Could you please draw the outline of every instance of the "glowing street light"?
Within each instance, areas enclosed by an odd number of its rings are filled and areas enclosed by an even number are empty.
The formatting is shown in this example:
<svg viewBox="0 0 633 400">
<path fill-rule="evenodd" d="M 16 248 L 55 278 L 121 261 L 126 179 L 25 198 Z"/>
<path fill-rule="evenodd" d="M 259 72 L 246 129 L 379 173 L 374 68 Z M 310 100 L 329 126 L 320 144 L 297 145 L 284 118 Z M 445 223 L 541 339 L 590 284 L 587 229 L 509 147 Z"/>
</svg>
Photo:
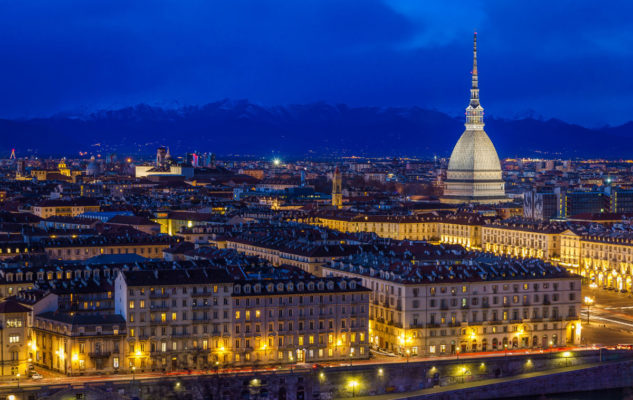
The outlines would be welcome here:
<svg viewBox="0 0 633 400">
<path fill-rule="evenodd" d="M 584 298 L 584 302 L 587 307 L 587 323 L 589 326 L 590 318 L 590 309 L 591 305 L 595 302 L 595 299 L 589 296 L 585 296 Z"/>
<path fill-rule="evenodd" d="M 350 381 L 349 381 L 348 385 L 352 390 L 352 397 L 355 397 L 355 391 L 358 386 L 359 386 L 359 382 L 356 380 L 352 380 Z"/>
<path fill-rule="evenodd" d="M 279 166 L 281 164 L 281 160 L 278 158 L 274 158 L 273 161 L 273 165 L 275 166 Z"/>
</svg>

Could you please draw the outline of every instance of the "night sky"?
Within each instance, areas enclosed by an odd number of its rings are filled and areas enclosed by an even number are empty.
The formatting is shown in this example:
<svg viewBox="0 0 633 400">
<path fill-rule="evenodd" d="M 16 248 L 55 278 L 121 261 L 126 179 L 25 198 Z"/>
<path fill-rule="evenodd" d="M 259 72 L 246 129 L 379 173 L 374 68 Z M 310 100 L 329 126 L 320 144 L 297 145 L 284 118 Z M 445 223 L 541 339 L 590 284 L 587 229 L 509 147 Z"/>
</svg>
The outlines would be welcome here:
<svg viewBox="0 0 633 400">
<path fill-rule="evenodd" d="M 328 0 L 132 1 L 128 0 L 28 1 L 0 0 L 0 117 L 45 116 L 63 111 L 78 112 L 122 107 L 143 102 L 154 105 L 171 106 L 206 103 L 225 98 L 246 99 L 264 105 L 322 101 L 355 105 L 394 106 L 418 106 L 460 115 L 467 104 L 471 63 L 472 32 L 478 31 L 481 99 L 487 114 L 502 117 L 533 116 L 554 117 L 592 127 L 604 124 L 617 124 L 633 119 L 633 1 L 484 1 Z"/>
</svg>

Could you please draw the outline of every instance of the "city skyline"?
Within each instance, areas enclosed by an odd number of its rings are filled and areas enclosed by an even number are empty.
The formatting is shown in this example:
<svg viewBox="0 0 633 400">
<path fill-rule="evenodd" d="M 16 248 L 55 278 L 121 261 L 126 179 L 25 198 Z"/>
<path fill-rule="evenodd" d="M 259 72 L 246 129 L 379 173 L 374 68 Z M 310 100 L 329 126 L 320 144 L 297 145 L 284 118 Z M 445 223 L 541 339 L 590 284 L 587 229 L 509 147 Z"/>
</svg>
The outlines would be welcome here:
<svg viewBox="0 0 633 400">
<path fill-rule="evenodd" d="M 603 397 L 628 399 L 633 382 L 633 165 L 633 60 L 629 53 L 633 4 L 619 3 L 599 7 L 587 1 L 524 4 L 495 0 L 416 3 L 412 0 L 200 1 L 61 1 L 0 4 L 0 157 L 0 400 L 75 399 L 271 400 L 400 399 L 589 398 L 600 390 Z"/>
</svg>

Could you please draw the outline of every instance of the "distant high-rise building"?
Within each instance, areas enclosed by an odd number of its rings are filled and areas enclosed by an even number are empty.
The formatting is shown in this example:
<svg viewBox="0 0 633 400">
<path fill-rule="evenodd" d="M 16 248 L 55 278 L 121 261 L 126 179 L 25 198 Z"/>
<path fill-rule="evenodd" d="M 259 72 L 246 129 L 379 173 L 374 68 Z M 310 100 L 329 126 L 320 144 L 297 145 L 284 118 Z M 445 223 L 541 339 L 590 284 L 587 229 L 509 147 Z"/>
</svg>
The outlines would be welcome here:
<svg viewBox="0 0 633 400">
<path fill-rule="evenodd" d="M 559 200 L 559 205 L 558 216 L 562 218 L 574 217 L 583 214 L 597 214 L 609 212 L 611 207 L 609 195 L 599 190 L 583 191 L 585 190 L 578 190 L 574 191 L 568 191 L 561 194 Z"/>
<path fill-rule="evenodd" d="M 633 190 L 620 188 L 616 188 L 611 192 L 610 211 L 614 213 L 633 213 Z"/>
<path fill-rule="evenodd" d="M 332 205 L 338 208 L 342 208 L 342 176 L 339 168 L 336 167 L 333 174 L 332 181 Z"/>
<path fill-rule="evenodd" d="M 499 159 L 495 147 L 484 130 L 483 109 L 479 100 L 477 61 L 477 37 L 475 32 L 474 41 L 472 80 L 470 102 L 466 110 L 466 129 L 455 146 L 451 155 L 446 176 L 444 191 L 441 201 L 447 203 L 497 203 L 509 201 L 505 194 L 504 183 Z"/>
<path fill-rule="evenodd" d="M 524 217 L 537 220 L 547 221 L 558 216 L 558 212 L 561 192 L 558 188 L 551 191 L 540 191 L 532 190 L 524 193 L 523 200 L 523 211 Z"/>
</svg>

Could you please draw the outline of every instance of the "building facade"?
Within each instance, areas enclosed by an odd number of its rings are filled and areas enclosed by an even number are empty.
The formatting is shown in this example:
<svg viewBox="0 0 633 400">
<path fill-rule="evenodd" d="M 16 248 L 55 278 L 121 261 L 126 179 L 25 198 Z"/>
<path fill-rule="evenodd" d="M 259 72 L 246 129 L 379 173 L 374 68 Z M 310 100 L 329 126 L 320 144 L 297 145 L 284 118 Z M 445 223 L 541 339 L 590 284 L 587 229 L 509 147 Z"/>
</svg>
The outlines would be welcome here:
<svg viewBox="0 0 633 400">
<path fill-rule="evenodd" d="M 348 261 L 337 261 L 322 270 L 327 276 L 350 277 L 361 279 L 362 284 L 372 290 L 370 297 L 369 332 L 372 346 L 405 355 L 443 355 L 461 352 L 472 352 L 527 348 L 546 348 L 554 346 L 579 345 L 581 340 L 581 278 L 563 269 L 544 265 L 538 259 L 531 262 L 488 265 L 482 263 L 458 266 L 419 266 L 403 265 L 401 269 L 384 269 Z"/>
</svg>

